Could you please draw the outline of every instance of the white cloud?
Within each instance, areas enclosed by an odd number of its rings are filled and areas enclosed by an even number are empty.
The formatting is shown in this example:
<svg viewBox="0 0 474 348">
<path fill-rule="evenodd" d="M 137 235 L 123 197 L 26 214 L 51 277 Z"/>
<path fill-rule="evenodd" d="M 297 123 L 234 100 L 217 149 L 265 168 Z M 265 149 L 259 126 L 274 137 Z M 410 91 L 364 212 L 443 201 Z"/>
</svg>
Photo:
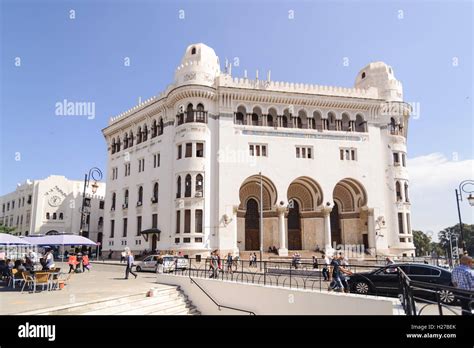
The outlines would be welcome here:
<svg viewBox="0 0 474 348">
<path fill-rule="evenodd" d="M 438 231 L 458 223 L 458 218 L 456 202 L 456 198 L 454 190 L 458 187 L 461 181 L 468 179 L 474 179 L 474 159 L 458 161 L 450 160 L 440 153 L 433 153 L 428 155 L 416 157 L 408 160 L 408 166 L 410 181 L 410 200 L 412 204 L 411 210 L 412 214 L 412 228 L 418 230 L 433 232 L 433 237 L 437 237 Z M 462 219 L 464 223 L 472 224 L 474 215 L 474 207 L 469 206 L 464 192 L 463 200 L 460 204 L 461 208 Z M 474 186 L 466 186 L 469 191 L 474 190 Z"/>
</svg>

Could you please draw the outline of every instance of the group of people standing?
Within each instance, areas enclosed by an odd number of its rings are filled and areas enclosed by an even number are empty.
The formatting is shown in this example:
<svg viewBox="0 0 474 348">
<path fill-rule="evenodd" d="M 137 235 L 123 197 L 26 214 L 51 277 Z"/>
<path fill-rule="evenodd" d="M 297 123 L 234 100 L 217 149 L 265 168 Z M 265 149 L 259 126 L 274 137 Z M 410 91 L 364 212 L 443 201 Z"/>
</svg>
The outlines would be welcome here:
<svg viewBox="0 0 474 348">
<path fill-rule="evenodd" d="M 85 272 L 85 270 L 90 271 L 90 262 L 89 257 L 87 251 L 83 254 L 80 252 L 75 253 L 73 252 L 68 254 L 68 259 L 69 271 L 68 273 L 74 272 L 77 273 L 81 272 Z"/>
</svg>

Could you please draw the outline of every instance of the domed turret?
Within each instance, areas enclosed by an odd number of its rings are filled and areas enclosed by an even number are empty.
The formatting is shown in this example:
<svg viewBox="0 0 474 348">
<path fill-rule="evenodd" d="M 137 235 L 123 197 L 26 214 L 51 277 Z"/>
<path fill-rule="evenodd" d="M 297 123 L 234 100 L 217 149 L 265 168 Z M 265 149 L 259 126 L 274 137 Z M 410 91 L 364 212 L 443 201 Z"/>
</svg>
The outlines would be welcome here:
<svg viewBox="0 0 474 348">
<path fill-rule="evenodd" d="M 220 74 L 220 70 L 219 59 L 212 48 L 202 43 L 199 43 L 188 46 L 180 64 L 175 73 L 175 85 L 194 84 L 213 85 L 216 77 Z"/>
<path fill-rule="evenodd" d="M 368 65 L 359 71 L 355 83 L 355 87 L 358 88 L 367 89 L 371 87 L 374 87 L 378 89 L 379 98 L 389 101 L 403 101 L 403 92 L 401 83 L 395 77 L 391 67 L 383 62 L 373 62 Z"/>
</svg>

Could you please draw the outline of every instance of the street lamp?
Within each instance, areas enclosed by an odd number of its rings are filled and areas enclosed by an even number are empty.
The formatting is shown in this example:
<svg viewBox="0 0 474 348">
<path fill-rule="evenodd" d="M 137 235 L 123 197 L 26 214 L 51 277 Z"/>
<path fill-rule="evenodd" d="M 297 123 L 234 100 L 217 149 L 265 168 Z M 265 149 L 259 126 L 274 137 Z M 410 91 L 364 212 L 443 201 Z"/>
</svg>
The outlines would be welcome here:
<svg viewBox="0 0 474 348">
<path fill-rule="evenodd" d="M 85 216 L 84 211 L 86 196 L 86 189 L 89 185 L 91 178 L 95 182 L 91 185 L 92 189 L 92 193 L 94 194 L 96 193 L 99 186 L 97 182 L 101 180 L 103 176 L 102 172 L 99 168 L 95 167 L 94 167 L 90 169 L 88 174 L 85 174 L 83 194 L 81 210 L 81 215 L 79 235 L 83 236 L 83 232 L 84 216 Z"/>
<path fill-rule="evenodd" d="M 474 189 L 468 190 L 467 191 L 466 186 L 471 185 L 474 187 L 474 180 L 463 180 L 459 185 L 458 189 L 455 189 L 456 198 L 457 204 L 458 214 L 460 226 L 460 235 L 461 243 L 463 254 L 467 254 L 467 252 L 465 242 L 463 236 L 463 226 L 460 209 L 460 205 L 459 202 L 462 201 L 462 194 L 463 192 L 469 194 L 467 198 L 468 202 L 470 206 L 474 206 L 474 197 L 472 193 L 474 193 Z"/>
</svg>

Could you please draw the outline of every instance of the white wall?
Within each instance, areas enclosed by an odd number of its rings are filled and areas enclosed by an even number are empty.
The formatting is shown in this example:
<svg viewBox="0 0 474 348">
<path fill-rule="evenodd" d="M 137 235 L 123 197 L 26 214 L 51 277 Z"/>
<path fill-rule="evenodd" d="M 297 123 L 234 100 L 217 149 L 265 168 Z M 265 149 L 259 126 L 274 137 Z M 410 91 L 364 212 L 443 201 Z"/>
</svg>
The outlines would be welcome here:
<svg viewBox="0 0 474 348">
<path fill-rule="evenodd" d="M 309 291 L 242 283 L 208 279 L 193 278 L 218 304 L 252 311 L 258 315 L 348 315 L 352 314 L 363 315 L 393 315 L 393 306 L 395 300 L 346 294 Z M 224 309 L 219 311 L 217 307 L 196 285 L 191 283 L 190 277 L 161 274 L 157 275 L 158 284 L 178 285 L 203 315 L 247 315 L 245 313 Z"/>
</svg>

